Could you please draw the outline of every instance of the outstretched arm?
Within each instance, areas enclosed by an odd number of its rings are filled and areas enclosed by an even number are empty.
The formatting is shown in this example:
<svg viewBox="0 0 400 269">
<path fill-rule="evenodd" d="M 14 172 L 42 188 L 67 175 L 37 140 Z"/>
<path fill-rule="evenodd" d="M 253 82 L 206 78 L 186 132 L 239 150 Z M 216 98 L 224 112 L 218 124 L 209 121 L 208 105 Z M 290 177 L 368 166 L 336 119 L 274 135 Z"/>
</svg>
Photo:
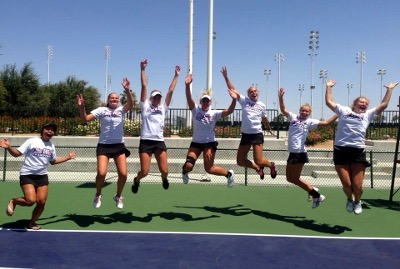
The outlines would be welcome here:
<svg viewBox="0 0 400 269">
<path fill-rule="evenodd" d="M 384 109 L 386 109 L 390 100 L 392 92 L 393 89 L 397 86 L 398 82 L 393 82 L 395 83 L 391 83 L 388 85 L 384 85 L 386 89 L 386 93 L 382 101 L 379 105 L 375 107 L 375 114 L 379 115 Z"/>
<path fill-rule="evenodd" d="M 56 160 L 50 162 L 51 165 L 59 164 L 75 158 L 75 156 L 76 156 L 74 151 L 70 151 L 65 157 L 57 157 Z"/>
<path fill-rule="evenodd" d="M 185 86 L 186 96 L 188 107 L 191 111 L 194 108 L 195 104 L 195 102 L 193 100 L 190 88 L 190 84 L 192 83 L 192 74 L 188 74 L 185 79 Z"/>
<path fill-rule="evenodd" d="M 16 149 L 17 148 L 12 147 L 7 139 L 2 139 L 4 140 L 0 140 L 0 147 L 5 149 L 14 157 L 18 157 L 22 155 L 23 154 Z"/>
<path fill-rule="evenodd" d="M 169 106 L 172 98 L 173 92 L 177 83 L 177 80 L 179 76 L 180 71 L 180 67 L 178 66 L 176 66 L 175 69 L 175 73 L 168 90 L 165 100 L 166 105 Z"/>
<path fill-rule="evenodd" d="M 327 80 L 326 83 L 326 91 L 325 98 L 326 104 L 333 112 L 337 104 L 333 101 L 332 94 L 332 87 L 337 83 L 333 80 Z"/>
<path fill-rule="evenodd" d="M 123 78 L 122 86 L 123 86 L 125 93 L 127 97 L 127 102 L 123 107 L 123 112 L 126 113 L 132 109 L 133 107 L 133 99 L 132 95 L 130 91 L 130 83 L 128 79 L 127 78 Z"/>
<path fill-rule="evenodd" d="M 222 67 L 221 72 L 224 78 L 227 85 L 228 89 L 230 89 L 230 91 L 232 91 L 236 92 L 237 98 L 235 99 L 239 99 L 240 97 L 240 93 L 238 92 L 237 91 L 232 83 L 228 77 L 227 70 L 226 66 Z"/>
<path fill-rule="evenodd" d="M 280 109 L 282 114 L 286 117 L 288 117 L 289 113 L 289 112 L 286 108 L 284 103 L 283 96 L 285 92 L 283 88 L 281 88 L 278 90 L 278 94 Z"/>
<path fill-rule="evenodd" d="M 147 90 L 147 81 L 145 73 L 145 69 L 147 66 L 147 59 L 143 60 L 142 60 L 140 64 L 141 73 L 140 77 L 141 81 L 141 92 L 140 101 L 143 102 L 146 100 Z"/>
<path fill-rule="evenodd" d="M 89 121 L 93 120 L 96 118 L 91 114 L 87 114 L 85 108 L 83 95 L 82 94 L 78 94 L 76 97 L 76 101 L 79 109 L 79 114 L 81 119 L 83 123 L 85 123 Z"/>
<path fill-rule="evenodd" d="M 322 127 L 327 126 L 334 122 L 338 117 L 339 116 L 335 114 L 335 115 L 328 119 L 329 120 L 324 121 L 320 121 L 318 125 L 318 127 Z"/>
<path fill-rule="evenodd" d="M 222 113 L 222 117 L 223 117 L 230 115 L 234 110 L 236 105 L 236 94 L 229 89 L 228 88 L 228 92 L 232 98 L 232 101 L 229 107 L 228 108 L 223 110 Z"/>
</svg>

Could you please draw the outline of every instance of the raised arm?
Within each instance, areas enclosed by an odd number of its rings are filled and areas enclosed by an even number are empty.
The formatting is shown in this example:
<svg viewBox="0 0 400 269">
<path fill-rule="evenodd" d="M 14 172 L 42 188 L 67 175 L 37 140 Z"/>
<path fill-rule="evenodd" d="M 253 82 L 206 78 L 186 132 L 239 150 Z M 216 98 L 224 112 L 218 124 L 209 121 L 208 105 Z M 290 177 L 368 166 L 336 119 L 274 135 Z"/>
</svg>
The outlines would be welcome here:
<svg viewBox="0 0 400 269">
<path fill-rule="evenodd" d="M 337 104 L 333 101 L 332 94 L 332 87 L 337 83 L 333 80 L 327 80 L 326 83 L 326 91 L 325 98 L 326 104 L 333 112 Z"/>
<path fill-rule="evenodd" d="M 222 67 L 221 72 L 224 78 L 228 88 L 229 89 L 232 91 L 236 92 L 237 96 L 236 100 L 240 98 L 240 94 L 236 89 L 228 77 L 227 70 L 226 66 Z"/>
<path fill-rule="evenodd" d="M 179 66 L 175 66 L 175 73 L 170 85 L 167 93 L 165 98 L 165 102 L 167 106 L 169 106 L 172 99 L 172 97 L 175 87 L 176 86 L 180 71 L 180 67 Z"/>
<path fill-rule="evenodd" d="M 141 80 L 141 92 L 140 101 L 143 102 L 146 100 L 147 90 L 147 81 L 145 71 L 145 69 L 147 65 L 147 59 L 143 60 L 142 60 L 140 64 L 141 74 L 140 78 Z"/>
<path fill-rule="evenodd" d="M 194 108 L 195 104 L 194 100 L 193 102 L 192 94 L 190 89 L 190 85 L 192 82 L 192 74 L 188 74 L 185 79 L 185 86 L 186 96 L 188 107 L 191 111 Z"/>
<path fill-rule="evenodd" d="M 0 140 L 0 147 L 5 149 L 14 157 L 18 157 L 22 155 L 23 154 L 16 149 L 17 148 L 12 147 L 7 139 L 2 139 L 4 140 Z"/>
<path fill-rule="evenodd" d="M 232 97 L 232 101 L 229 107 L 228 108 L 223 110 L 222 113 L 222 117 L 228 116 L 229 115 L 234 111 L 236 104 L 237 96 L 236 98 L 236 93 L 230 89 L 228 89 L 228 92 L 231 97 Z"/>
<path fill-rule="evenodd" d="M 79 115 L 83 123 L 85 123 L 89 121 L 93 120 L 96 118 L 91 114 L 87 114 L 85 108 L 84 99 L 82 94 L 78 94 L 76 97 L 76 101 L 79 109 Z"/>
<path fill-rule="evenodd" d="M 130 91 L 130 83 L 128 79 L 127 78 L 123 78 L 122 86 L 123 86 L 125 93 L 127 97 L 127 102 L 123 107 L 123 112 L 126 113 L 132 109 L 134 104 L 133 101 L 132 93 Z"/>
<path fill-rule="evenodd" d="M 286 108 L 284 102 L 283 96 L 285 92 L 283 88 L 281 88 L 278 90 L 278 94 L 280 109 L 282 114 L 286 117 L 288 117 L 289 113 L 289 112 Z"/>
<path fill-rule="evenodd" d="M 335 115 L 329 118 L 328 120 L 324 121 L 320 121 L 320 124 L 319 122 L 318 127 L 322 127 L 327 126 L 333 123 L 338 117 L 339 116 L 335 114 Z"/>
<path fill-rule="evenodd" d="M 384 85 L 386 89 L 386 92 L 384 97 L 381 103 L 375 107 L 375 114 L 379 115 L 383 110 L 387 108 L 389 102 L 392 94 L 392 90 L 397 86 L 398 82 L 393 82 L 388 85 Z"/>
</svg>

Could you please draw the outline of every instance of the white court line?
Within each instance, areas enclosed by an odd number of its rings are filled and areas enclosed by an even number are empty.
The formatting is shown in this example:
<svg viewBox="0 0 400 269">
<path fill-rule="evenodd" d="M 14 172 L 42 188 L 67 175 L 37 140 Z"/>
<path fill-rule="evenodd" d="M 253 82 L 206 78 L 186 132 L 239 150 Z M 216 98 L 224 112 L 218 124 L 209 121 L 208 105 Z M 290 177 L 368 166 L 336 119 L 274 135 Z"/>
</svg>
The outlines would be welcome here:
<svg viewBox="0 0 400 269">
<path fill-rule="evenodd" d="M 400 240 L 400 238 L 396 237 L 391 238 L 387 237 L 345 237 L 323 236 L 314 236 L 292 235 L 288 235 L 266 234 L 258 234 L 236 233 L 223 233 L 201 232 L 180 232 L 158 231 L 120 231 L 98 230 L 54 230 L 44 229 L 38 230 L 20 229 L 16 229 L 0 228 L 0 231 L 20 231 L 35 232 L 72 233 L 112 233 L 135 234 L 166 234 L 199 235 L 212 235 L 235 236 L 262 237 L 300 238 L 325 239 L 331 239 L 362 240 Z"/>
</svg>

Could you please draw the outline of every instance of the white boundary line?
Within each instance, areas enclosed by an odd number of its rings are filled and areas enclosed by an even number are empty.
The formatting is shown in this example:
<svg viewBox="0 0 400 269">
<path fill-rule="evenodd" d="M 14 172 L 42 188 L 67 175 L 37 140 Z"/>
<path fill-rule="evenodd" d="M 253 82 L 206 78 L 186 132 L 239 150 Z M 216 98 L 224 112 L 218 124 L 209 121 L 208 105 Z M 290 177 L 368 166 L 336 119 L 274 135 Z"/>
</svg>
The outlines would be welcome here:
<svg viewBox="0 0 400 269">
<path fill-rule="evenodd" d="M 156 231 L 119 231 L 97 230 L 53 230 L 43 229 L 36 231 L 31 230 L 27 229 L 16 229 L 0 228 L 0 231 L 19 231 L 36 232 L 73 233 L 114 233 L 137 234 L 171 234 L 194 235 L 212 235 L 235 236 L 263 237 L 273 237 L 296 238 L 301 238 L 324 239 L 335 239 L 358 240 L 400 240 L 400 238 L 396 237 L 390 238 L 392 237 L 345 237 L 323 236 L 314 236 L 292 235 L 288 235 L 266 234 L 257 234 L 235 233 L 223 233 L 201 232 L 178 232 Z"/>
</svg>

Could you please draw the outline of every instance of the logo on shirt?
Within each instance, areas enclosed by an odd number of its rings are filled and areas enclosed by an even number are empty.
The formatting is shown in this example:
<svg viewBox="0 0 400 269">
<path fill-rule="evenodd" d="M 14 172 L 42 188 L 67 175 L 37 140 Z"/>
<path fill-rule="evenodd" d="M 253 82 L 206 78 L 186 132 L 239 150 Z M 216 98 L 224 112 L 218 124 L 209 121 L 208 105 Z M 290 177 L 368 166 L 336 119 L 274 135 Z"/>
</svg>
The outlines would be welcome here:
<svg viewBox="0 0 400 269">
<path fill-rule="evenodd" d="M 197 113 L 195 117 L 195 118 L 197 121 L 201 121 L 201 122 L 209 124 L 209 123 L 213 122 L 214 118 L 214 117 L 208 114 Z"/>
<path fill-rule="evenodd" d="M 359 115 L 351 112 L 348 114 L 343 115 L 343 118 L 348 119 L 352 119 L 360 121 L 366 121 L 365 117 L 363 116 L 365 115 Z"/>
<path fill-rule="evenodd" d="M 33 150 L 33 154 L 34 156 L 43 157 L 51 157 L 52 153 L 51 155 L 52 151 L 50 149 L 44 148 L 34 148 Z"/>
<path fill-rule="evenodd" d="M 252 102 L 248 102 L 245 104 L 245 108 L 251 110 L 261 112 L 259 111 L 264 111 L 264 110 L 263 106 L 260 105 L 256 103 Z"/>
<path fill-rule="evenodd" d="M 121 110 L 109 111 L 111 110 L 106 110 L 103 112 L 103 116 L 106 117 L 120 117 L 122 116 L 122 112 Z"/>
<path fill-rule="evenodd" d="M 152 106 L 148 108 L 146 112 L 152 115 L 161 115 L 163 114 L 162 110 L 157 107 L 152 107 Z"/>
</svg>

